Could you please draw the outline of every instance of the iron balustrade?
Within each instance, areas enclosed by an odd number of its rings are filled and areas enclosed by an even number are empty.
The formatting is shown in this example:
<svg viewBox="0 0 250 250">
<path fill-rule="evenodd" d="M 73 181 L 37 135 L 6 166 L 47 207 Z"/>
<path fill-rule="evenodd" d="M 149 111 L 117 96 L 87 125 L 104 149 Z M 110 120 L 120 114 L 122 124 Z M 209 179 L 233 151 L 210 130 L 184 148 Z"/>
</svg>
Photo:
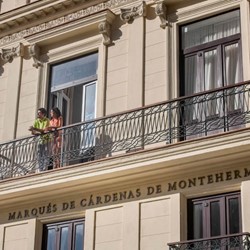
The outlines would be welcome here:
<svg viewBox="0 0 250 250">
<path fill-rule="evenodd" d="M 181 242 L 169 243 L 168 246 L 169 246 L 169 250 L 249 250 L 250 248 L 250 234 L 248 233 L 242 233 L 240 234 L 234 234 L 217 237 L 213 237 L 204 239 L 185 241 Z"/>
<path fill-rule="evenodd" d="M 45 159 L 42 160 L 48 169 L 55 157 L 60 158 L 60 162 L 62 166 L 85 162 L 100 159 L 105 157 L 123 154 L 134 150 L 143 149 L 149 145 L 160 143 L 172 144 L 182 140 L 187 140 L 237 129 L 242 128 L 250 121 L 250 95 L 250 82 L 243 83 L 200 93 L 191 96 L 187 96 L 130 111 L 64 127 L 60 131 L 62 139 L 62 147 L 58 155 L 53 155 L 51 150 L 47 151 Z M 1 144 L 0 145 L 0 178 L 4 179 L 31 173 L 37 170 L 42 157 L 38 157 L 38 149 L 43 142 L 40 136 L 31 136 Z M 50 149 L 53 142 L 53 133 L 49 133 L 48 145 Z"/>
</svg>

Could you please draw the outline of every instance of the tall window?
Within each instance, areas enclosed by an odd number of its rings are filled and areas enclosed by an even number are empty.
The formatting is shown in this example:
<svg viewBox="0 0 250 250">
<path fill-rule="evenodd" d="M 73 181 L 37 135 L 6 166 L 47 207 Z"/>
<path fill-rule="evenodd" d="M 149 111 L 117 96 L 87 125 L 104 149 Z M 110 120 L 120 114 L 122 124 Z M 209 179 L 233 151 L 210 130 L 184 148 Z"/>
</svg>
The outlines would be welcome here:
<svg viewBox="0 0 250 250">
<path fill-rule="evenodd" d="M 228 234 L 241 233 L 241 216 L 240 193 L 231 193 L 233 194 L 228 194 L 210 197 L 188 200 L 188 225 L 189 239 L 193 239 L 206 238 L 225 235 Z"/>
<path fill-rule="evenodd" d="M 182 70 L 181 79 L 181 95 L 186 96 L 240 82 L 243 80 L 242 73 L 241 46 L 240 15 L 239 9 L 223 14 L 190 24 L 181 27 L 181 66 Z M 186 107 L 186 121 L 189 125 L 199 123 L 200 130 L 203 132 L 200 135 L 208 134 L 211 129 L 212 132 L 214 123 L 218 127 L 222 124 L 228 123 L 220 118 L 225 115 L 225 109 L 229 115 L 239 109 L 236 105 L 240 102 L 233 97 L 228 100 L 220 98 L 205 102 L 201 104 L 194 101 Z M 230 106 L 225 107 L 226 102 L 228 106 L 230 101 Z M 220 126 L 224 129 L 228 129 L 222 126 Z M 216 122 L 211 122 L 216 120 Z"/>
<path fill-rule="evenodd" d="M 64 125 L 76 123 L 89 120 L 95 118 L 96 104 L 96 95 L 97 73 L 97 64 L 98 54 L 94 53 L 86 56 L 74 59 L 64 62 L 58 64 L 52 65 L 51 69 L 50 94 L 50 107 L 57 106 L 62 112 L 64 120 Z"/>
<path fill-rule="evenodd" d="M 184 60 L 184 84 L 182 87 L 182 92 L 184 95 L 188 95 L 215 88 L 224 86 L 242 81 L 241 53 L 240 34 L 240 17 L 239 10 L 235 10 L 224 14 L 201 21 L 192 24 L 186 25 L 181 28 L 182 49 Z"/>
<path fill-rule="evenodd" d="M 74 221 L 70 221 L 62 222 L 58 223 L 48 224 L 44 226 L 43 245 L 42 249 L 45 250 L 83 250 L 84 248 L 84 221 L 82 220 L 76 220 Z"/>
</svg>

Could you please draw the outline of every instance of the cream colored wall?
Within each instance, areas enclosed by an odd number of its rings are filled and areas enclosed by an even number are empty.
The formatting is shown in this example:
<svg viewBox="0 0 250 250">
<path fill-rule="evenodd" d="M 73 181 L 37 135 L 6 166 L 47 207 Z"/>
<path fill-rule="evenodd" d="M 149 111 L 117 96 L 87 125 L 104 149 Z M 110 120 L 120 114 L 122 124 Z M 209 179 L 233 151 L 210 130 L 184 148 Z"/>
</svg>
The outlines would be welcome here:
<svg viewBox="0 0 250 250">
<path fill-rule="evenodd" d="M 135 18 L 132 23 L 124 23 L 118 18 L 112 27 L 113 35 L 112 33 L 113 44 L 108 47 L 107 86 L 106 114 L 110 114 L 124 111 L 161 101 L 167 100 L 166 67 L 166 30 L 160 28 L 160 21 L 154 12 L 154 8 L 148 8 L 147 18 L 141 17 Z"/>
<path fill-rule="evenodd" d="M 242 182 L 241 186 L 241 190 L 242 214 L 242 232 L 250 232 L 250 181 L 244 181 L 246 182 Z"/>
<path fill-rule="evenodd" d="M 176 194 L 167 196 L 159 198 L 131 202 L 124 204 L 98 209 L 86 210 L 85 244 L 85 250 L 106 250 L 111 249 L 122 250 L 153 250 L 161 250 L 166 249 L 167 243 L 180 240 L 182 230 L 180 226 L 181 224 L 181 194 Z"/>
<path fill-rule="evenodd" d="M 147 105 L 152 104 L 158 102 L 167 100 L 167 83 L 166 74 L 167 64 L 166 66 L 167 59 L 166 50 L 167 44 L 166 37 L 167 39 L 166 33 L 166 29 L 160 28 L 160 19 L 156 16 L 154 8 L 148 8 L 147 17 L 145 21 L 146 23 L 145 53 L 145 104 Z"/>
<path fill-rule="evenodd" d="M 32 60 L 24 60 L 23 63 L 22 77 L 21 84 L 20 94 L 19 107 L 18 119 L 17 130 L 17 138 L 21 137 L 25 135 L 29 135 L 28 127 L 32 125 L 34 121 L 36 112 L 37 98 L 39 78 L 39 70 L 32 66 L 33 62 Z"/>
<path fill-rule="evenodd" d="M 12 9 L 20 7 L 26 4 L 26 0 L 3 0 L 2 3 L 1 13 L 12 10 Z"/>
<path fill-rule="evenodd" d="M 6 107 L 7 95 L 7 89 L 8 71 L 8 67 L 0 67 L 0 103 L 0 141 L 3 141 L 4 127 L 4 120 Z"/>
<path fill-rule="evenodd" d="M 127 88 L 128 88 L 127 84 L 128 80 L 128 50 L 129 52 L 128 43 L 129 36 L 128 33 L 128 25 L 124 25 L 122 21 L 117 17 L 112 27 L 112 36 L 113 42 L 107 49 L 107 82 L 106 105 L 106 115 L 110 114 L 120 112 L 127 109 L 127 97 L 128 93 Z"/>
<path fill-rule="evenodd" d="M 19 99 L 20 94 L 19 93 L 20 75 L 20 71 L 23 59 L 20 57 L 16 57 L 12 62 L 4 65 L 4 73 L 7 77 L 6 81 L 7 87 L 5 93 L 5 98 L 6 102 L 4 106 L 3 115 L 4 115 L 3 128 L 4 133 L 2 135 L 2 140 L 5 141 L 10 140 L 16 137 L 16 124 L 17 120 L 16 118 Z"/>
<path fill-rule="evenodd" d="M 35 235 L 37 227 L 36 219 L 30 219 L 30 220 L 14 223 L 4 225 L 0 225 L 0 249 L 5 250 L 18 250 L 16 249 L 25 250 L 36 250 L 40 249 L 41 245 L 41 242 L 37 241 Z M 39 231 L 38 229 L 37 232 Z"/>
</svg>

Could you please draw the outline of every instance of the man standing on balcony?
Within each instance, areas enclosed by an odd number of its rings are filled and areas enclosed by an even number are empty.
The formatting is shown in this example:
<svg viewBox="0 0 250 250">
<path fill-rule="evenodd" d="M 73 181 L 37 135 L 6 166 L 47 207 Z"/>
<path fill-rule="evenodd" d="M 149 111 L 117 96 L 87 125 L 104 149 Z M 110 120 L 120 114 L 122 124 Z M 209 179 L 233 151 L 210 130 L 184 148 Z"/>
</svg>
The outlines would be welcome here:
<svg viewBox="0 0 250 250">
<path fill-rule="evenodd" d="M 37 112 L 37 118 L 34 122 L 33 127 L 32 125 L 29 129 L 33 135 L 38 135 L 40 136 L 38 144 L 38 156 L 39 172 L 44 171 L 46 170 L 48 165 L 49 165 L 49 150 L 50 142 L 49 144 L 50 138 L 50 134 L 45 134 L 46 130 L 49 126 L 49 120 L 46 116 L 47 112 L 45 108 L 39 108 Z"/>
</svg>

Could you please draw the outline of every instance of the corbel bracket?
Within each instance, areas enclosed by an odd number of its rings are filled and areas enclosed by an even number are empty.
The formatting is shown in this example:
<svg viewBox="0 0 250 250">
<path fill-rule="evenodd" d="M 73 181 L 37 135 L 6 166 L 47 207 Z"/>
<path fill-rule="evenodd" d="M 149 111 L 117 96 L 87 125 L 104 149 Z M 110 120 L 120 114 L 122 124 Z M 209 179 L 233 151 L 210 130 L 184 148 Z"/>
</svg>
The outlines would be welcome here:
<svg viewBox="0 0 250 250">
<path fill-rule="evenodd" d="M 109 22 L 105 21 L 104 21 L 100 23 L 99 22 L 98 29 L 99 27 L 99 32 L 102 34 L 104 39 L 103 44 L 106 45 L 106 46 L 111 44 L 111 26 Z"/>
<path fill-rule="evenodd" d="M 156 4 L 155 11 L 156 15 L 159 16 L 161 22 L 160 27 L 164 29 L 165 29 L 167 25 L 168 27 L 168 23 L 166 18 L 167 16 L 167 6 L 165 0 L 163 1 L 161 1 Z"/>
<path fill-rule="evenodd" d="M 131 23 L 133 22 L 135 18 L 142 16 L 146 16 L 146 5 L 145 1 L 142 1 L 141 5 L 130 7 L 131 8 L 121 9 L 121 13 L 120 17 L 122 21 L 127 23 Z"/>
<path fill-rule="evenodd" d="M 34 62 L 33 65 L 36 69 L 37 68 L 42 66 L 42 64 L 39 59 L 40 53 L 40 47 L 36 44 L 31 44 L 33 45 L 29 45 L 28 48 L 28 56 L 33 58 Z"/>
</svg>

